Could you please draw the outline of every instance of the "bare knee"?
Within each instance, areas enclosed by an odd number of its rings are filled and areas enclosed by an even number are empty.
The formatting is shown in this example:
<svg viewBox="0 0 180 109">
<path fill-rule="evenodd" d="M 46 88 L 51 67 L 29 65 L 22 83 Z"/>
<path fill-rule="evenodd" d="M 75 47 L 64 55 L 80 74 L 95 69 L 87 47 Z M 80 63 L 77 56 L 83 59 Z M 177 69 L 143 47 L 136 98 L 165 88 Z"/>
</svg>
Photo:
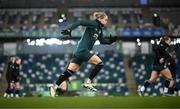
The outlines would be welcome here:
<svg viewBox="0 0 180 109">
<path fill-rule="evenodd" d="M 16 86 L 15 85 L 14 83 L 10 83 L 10 89 L 12 89 Z"/>
<path fill-rule="evenodd" d="M 169 87 L 173 87 L 174 81 L 171 74 L 170 70 L 168 68 L 162 71 L 162 75 L 166 78 L 166 80 L 170 82 Z"/>
<path fill-rule="evenodd" d="M 158 72 L 154 71 L 151 73 L 151 76 L 149 80 L 149 82 L 154 83 L 155 83 L 158 77 Z"/>
<path fill-rule="evenodd" d="M 20 89 L 20 83 L 16 83 L 15 85 L 15 89 L 18 90 Z"/>
<path fill-rule="evenodd" d="M 96 65 L 100 63 L 101 62 L 103 61 L 98 57 L 99 56 L 94 55 L 89 59 L 88 63 L 95 64 Z"/>
<path fill-rule="evenodd" d="M 151 83 L 155 83 L 156 81 L 156 79 L 154 78 L 150 78 L 148 81 Z"/>
<path fill-rule="evenodd" d="M 79 65 L 75 63 L 70 63 L 68 67 L 68 70 L 70 70 L 74 72 L 76 72 L 76 71 L 79 67 Z"/>
</svg>

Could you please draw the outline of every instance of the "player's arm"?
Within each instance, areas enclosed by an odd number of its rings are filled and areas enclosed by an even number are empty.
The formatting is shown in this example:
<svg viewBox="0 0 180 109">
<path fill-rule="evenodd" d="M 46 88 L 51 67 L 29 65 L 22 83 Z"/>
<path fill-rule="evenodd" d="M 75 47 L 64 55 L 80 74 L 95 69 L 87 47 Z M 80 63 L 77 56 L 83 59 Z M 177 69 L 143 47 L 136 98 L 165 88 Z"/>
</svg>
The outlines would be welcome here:
<svg viewBox="0 0 180 109">
<path fill-rule="evenodd" d="M 170 53 L 169 55 L 169 52 L 165 50 L 164 55 L 165 58 L 168 59 L 172 57 Z"/>
<path fill-rule="evenodd" d="M 17 80 L 21 80 L 20 69 L 19 68 L 14 71 L 14 72 L 16 76 Z M 19 67 L 19 66 L 18 65 L 18 67 Z"/>
<path fill-rule="evenodd" d="M 12 68 L 11 67 L 11 63 L 9 62 L 7 66 L 7 71 L 5 72 L 9 73 L 10 72 Z"/>
<path fill-rule="evenodd" d="M 78 21 L 73 24 L 72 25 L 72 26 L 68 29 L 73 30 L 79 26 L 83 26 L 92 27 L 98 27 L 98 23 L 94 20 L 80 20 L 82 21 Z"/>
<path fill-rule="evenodd" d="M 68 29 L 62 30 L 62 32 L 60 32 L 64 35 L 68 35 L 71 36 L 71 31 L 78 27 L 78 26 L 82 26 L 93 27 L 98 27 L 98 22 L 97 22 L 93 20 L 80 20 L 82 21 L 78 21 L 72 24 Z"/>
<path fill-rule="evenodd" d="M 114 36 L 114 38 L 111 34 L 108 38 L 105 38 L 102 36 L 99 37 L 99 40 L 101 44 L 111 44 L 117 40 L 117 36 Z"/>
</svg>

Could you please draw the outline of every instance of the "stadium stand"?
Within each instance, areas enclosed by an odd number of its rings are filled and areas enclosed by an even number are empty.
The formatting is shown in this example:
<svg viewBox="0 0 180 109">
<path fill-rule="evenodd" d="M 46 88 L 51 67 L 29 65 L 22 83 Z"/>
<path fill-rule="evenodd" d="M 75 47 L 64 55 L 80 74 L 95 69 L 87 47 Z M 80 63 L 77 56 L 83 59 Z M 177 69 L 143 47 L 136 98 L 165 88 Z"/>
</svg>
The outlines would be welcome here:
<svg viewBox="0 0 180 109">
<path fill-rule="evenodd" d="M 23 90 L 21 91 L 23 96 L 42 94 L 44 96 L 48 95 L 48 87 L 51 83 L 55 83 L 55 81 L 59 76 L 60 73 L 63 72 L 72 54 L 19 54 L 21 55 L 17 55 L 22 58 L 22 62 L 21 71 L 20 73 L 22 78 L 21 82 L 22 86 L 21 89 Z M 99 90 L 110 95 L 129 95 L 128 89 L 126 83 L 124 67 L 123 62 L 123 58 L 122 54 L 112 53 L 112 51 L 107 51 L 101 54 L 100 55 L 100 56 L 105 63 L 105 67 L 101 70 L 99 74 L 94 80 L 95 84 L 96 83 Z M 81 66 L 77 73 L 73 76 L 74 80 L 76 84 L 82 83 L 88 76 L 93 67 L 93 65 L 85 63 L 85 64 Z M 2 55 L 1 60 L 0 69 L 3 73 L 6 60 Z M 75 91 L 80 91 L 81 87 L 75 89 Z M 73 89 L 73 86 L 69 86 L 72 88 L 69 89 Z"/>
<path fill-rule="evenodd" d="M 19 9 L 15 10 L 7 9 L 3 9 L 0 13 L 0 30 L 2 35 L 1 36 L 5 34 L 11 36 L 15 36 L 19 35 L 27 37 L 51 37 L 60 37 L 62 36 L 59 31 L 66 27 L 73 22 L 79 20 L 84 19 L 84 15 L 85 15 L 85 19 L 89 19 L 92 17 L 91 13 L 82 8 L 83 9 L 69 9 L 69 13 L 67 14 L 68 18 L 67 21 L 69 22 L 58 22 L 58 13 L 57 9 L 39 9 L 41 10 L 35 9 Z M 165 9 L 150 9 L 148 15 L 149 16 L 145 16 L 140 8 L 128 8 L 122 9 L 124 8 L 120 9 L 115 9 L 107 10 L 108 15 L 109 13 L 110 19 L 110 25 L 114 25 L 108 27 L 107 30 L 110 30 L 113 35 L 128 37 L 136 36 L 155 37 L 163 35 L 167 30 L 172 32 L 174 36 L 178 36 L 180 32 L 179 26 L 179 22 L 173 19 L 175 19 L 174 15 L 179 15 L 177 14 L 179 11 L 177 7 L 177 12 L 174 10 L 169 18 L 166 14 L 168 7 L 165 11 Z M 161 27 L 157 27 L 153 26 L 152 17 L 153 14 L 155 10 L 160 15 L 161 15 L 162 20 L 161 22 L 162 26 Z M 74 31 L 73 35 L 76 36 L 81 36 L 84 31 L 84 29 L 80 28 Z M 107 31 L 104 31 L 105 35 L 109 35 Z"/>
</svg>

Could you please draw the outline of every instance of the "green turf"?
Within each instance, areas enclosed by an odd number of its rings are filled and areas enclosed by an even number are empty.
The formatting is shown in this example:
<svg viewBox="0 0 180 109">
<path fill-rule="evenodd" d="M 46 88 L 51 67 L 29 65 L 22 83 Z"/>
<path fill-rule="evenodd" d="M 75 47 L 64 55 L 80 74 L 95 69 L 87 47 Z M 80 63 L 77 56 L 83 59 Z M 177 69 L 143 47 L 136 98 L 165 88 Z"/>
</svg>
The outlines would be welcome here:
<svg viewBox="0 0 180 109">
<path fill-rule="evenodd" d="M 180 97 L 138 97 L 132 96 L 134 97 L 65 97 L 51 98 L 47 97 L 37 98 L 36 97 L 30 98 L 17 98 L 19 99 L 12 98 L 10 99 L 0 98 L 0 108 L 24 108 L 84 108 L 82 109 L 87 108 L 179 108 L 180 106 Z"/>
</svg>

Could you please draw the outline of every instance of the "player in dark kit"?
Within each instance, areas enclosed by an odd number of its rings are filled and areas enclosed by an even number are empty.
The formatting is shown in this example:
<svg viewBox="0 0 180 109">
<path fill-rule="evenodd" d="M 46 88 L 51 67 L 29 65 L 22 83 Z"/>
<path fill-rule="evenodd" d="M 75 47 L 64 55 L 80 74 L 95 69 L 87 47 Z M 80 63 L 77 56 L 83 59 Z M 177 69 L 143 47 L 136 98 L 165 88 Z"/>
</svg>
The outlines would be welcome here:
<svg viewBox="0 0 180 109">
<path fill-rule="evenodd" d="M 12 87 L 9 87 L 13 85 L 11 83 L 12 79 L 12 75 L 14 67 L 15 57 L 11 57 L 9 60 L 7 67 L 6 75 L 6 79 L 8 83 L 8 86 L 4 94 L 5 95 L 3 96 L 8 98 L 9 97 L 13 97 L 13 91 Z"/>
<path fill-rule="evenodd" d="M 18 57 L 12 57 L 9 63 L 8 64 L 7 72 L 6 74 L 6 78 L 8 82 L 8 87 L 6 91 L 7 95 L 7 98 L 9 94 L 11 98 L 12 97 L 14 96 L 14 88 L 15 90 L 15 97 L 19 97 L 20 83 L 20 69 L 21 59 Z M 5 94 L 4 96 L 6 96 Z"/>
<path fill-rule="evenodd" d="M 107 25 L 108 20 L 108 16 L 103 12 L 96 12 L 92 15 L 94 16 L 94 20 L 86 20 L 78 21 L 75 23 L 68 29 L 62 31 L 62 34 L 65 35 L 71 36 L 71 31 L 81 25 L 81 26 L 85 26 L 86 28 L 84 35 L 81 38 L 75 51 L 74 51 L 72 59 L 66 70 L 60 75 L 57 81 L 55 86 L 49 88 L 51 97 L 55 97 L 56 93 L 56 90 L 60 85 L 63 81 L 67 80 L 70 76 L 76 72 L 76 71 L 80 66 L 83 62 L 86 62 L 97 65 L 95 67 L 90 74 L 89 78 L 82 84 L 82 87 L 87 88 L 91 90 L 96 92 L 97 90 L 97 89 L 93 87 L 92 81 L 93 79 L 98 73 L 102 68 L 104 65 L 104 64 L 100 58 L 96 55 L 90 52 L 92 49 L 96 40 L 99 40 L 101 44 L 111 44 L 116 41 L 117 37 L 113 37 L 110 35 L 111 36 L 107 39 L 103 38 L 103 33 L 102 28 Z"/>
<path fill-rule="evenodd" d="M 171 72 L 173 79 L 177 78 L 176 77 L 176 70 L 177 70 L 175 58 L 177 56 L 172 52 L 170 53 L 171 57 L 171 58 L 168 59 L 168 67 Z M 170 82 L 166 80 L 165 82 L 164 95 L 173 95 L 175 91 L 178 95 L 178 93 L 179 89 L 175 86 L 175 83 L 174 86 L 171 88 L 168 87 L 170 83 Z"/>
<path fill-rule="evenodd" d="M 15 90 L 15 97 L 19 97 L 20 85 L 21 76 L 20 75 L 20 69 L 21 59 L 18 57 L 17 56 L 14 64 L 15 69 L 14 67 L 14 75 L 15 79 L 14 77 L 14 82 L 15 88 L 14 86 Z"/>
<path fill-rule="evenodd" d="M 153 67 L 152 67 L 153 69 L 151 73 L 151 76 L 149 80 L 145 81 L 144 85 L 138 89 L 138 92 L 140 96 L 142 96 L 146 90 L 146 89 L 148 86 L 156 81 L 160 73 L 161 73 L 164 78 L 171 83 L 168 86 L 168 88 L 172 88 L 174 84 L 173 78 L 172 77 L 171 72 L 168 67 L 167 65 L 169 57 L 170 58 L 172 57 L 169 54 L 168 49 L 170 45 L 171 41 L 171 38 L 168 36 L 164 36 L 160 42 L 160 44 L 156 47 L 154 51 L 155 53 L 154 61 L 153 63 Z"/>
</svg>

